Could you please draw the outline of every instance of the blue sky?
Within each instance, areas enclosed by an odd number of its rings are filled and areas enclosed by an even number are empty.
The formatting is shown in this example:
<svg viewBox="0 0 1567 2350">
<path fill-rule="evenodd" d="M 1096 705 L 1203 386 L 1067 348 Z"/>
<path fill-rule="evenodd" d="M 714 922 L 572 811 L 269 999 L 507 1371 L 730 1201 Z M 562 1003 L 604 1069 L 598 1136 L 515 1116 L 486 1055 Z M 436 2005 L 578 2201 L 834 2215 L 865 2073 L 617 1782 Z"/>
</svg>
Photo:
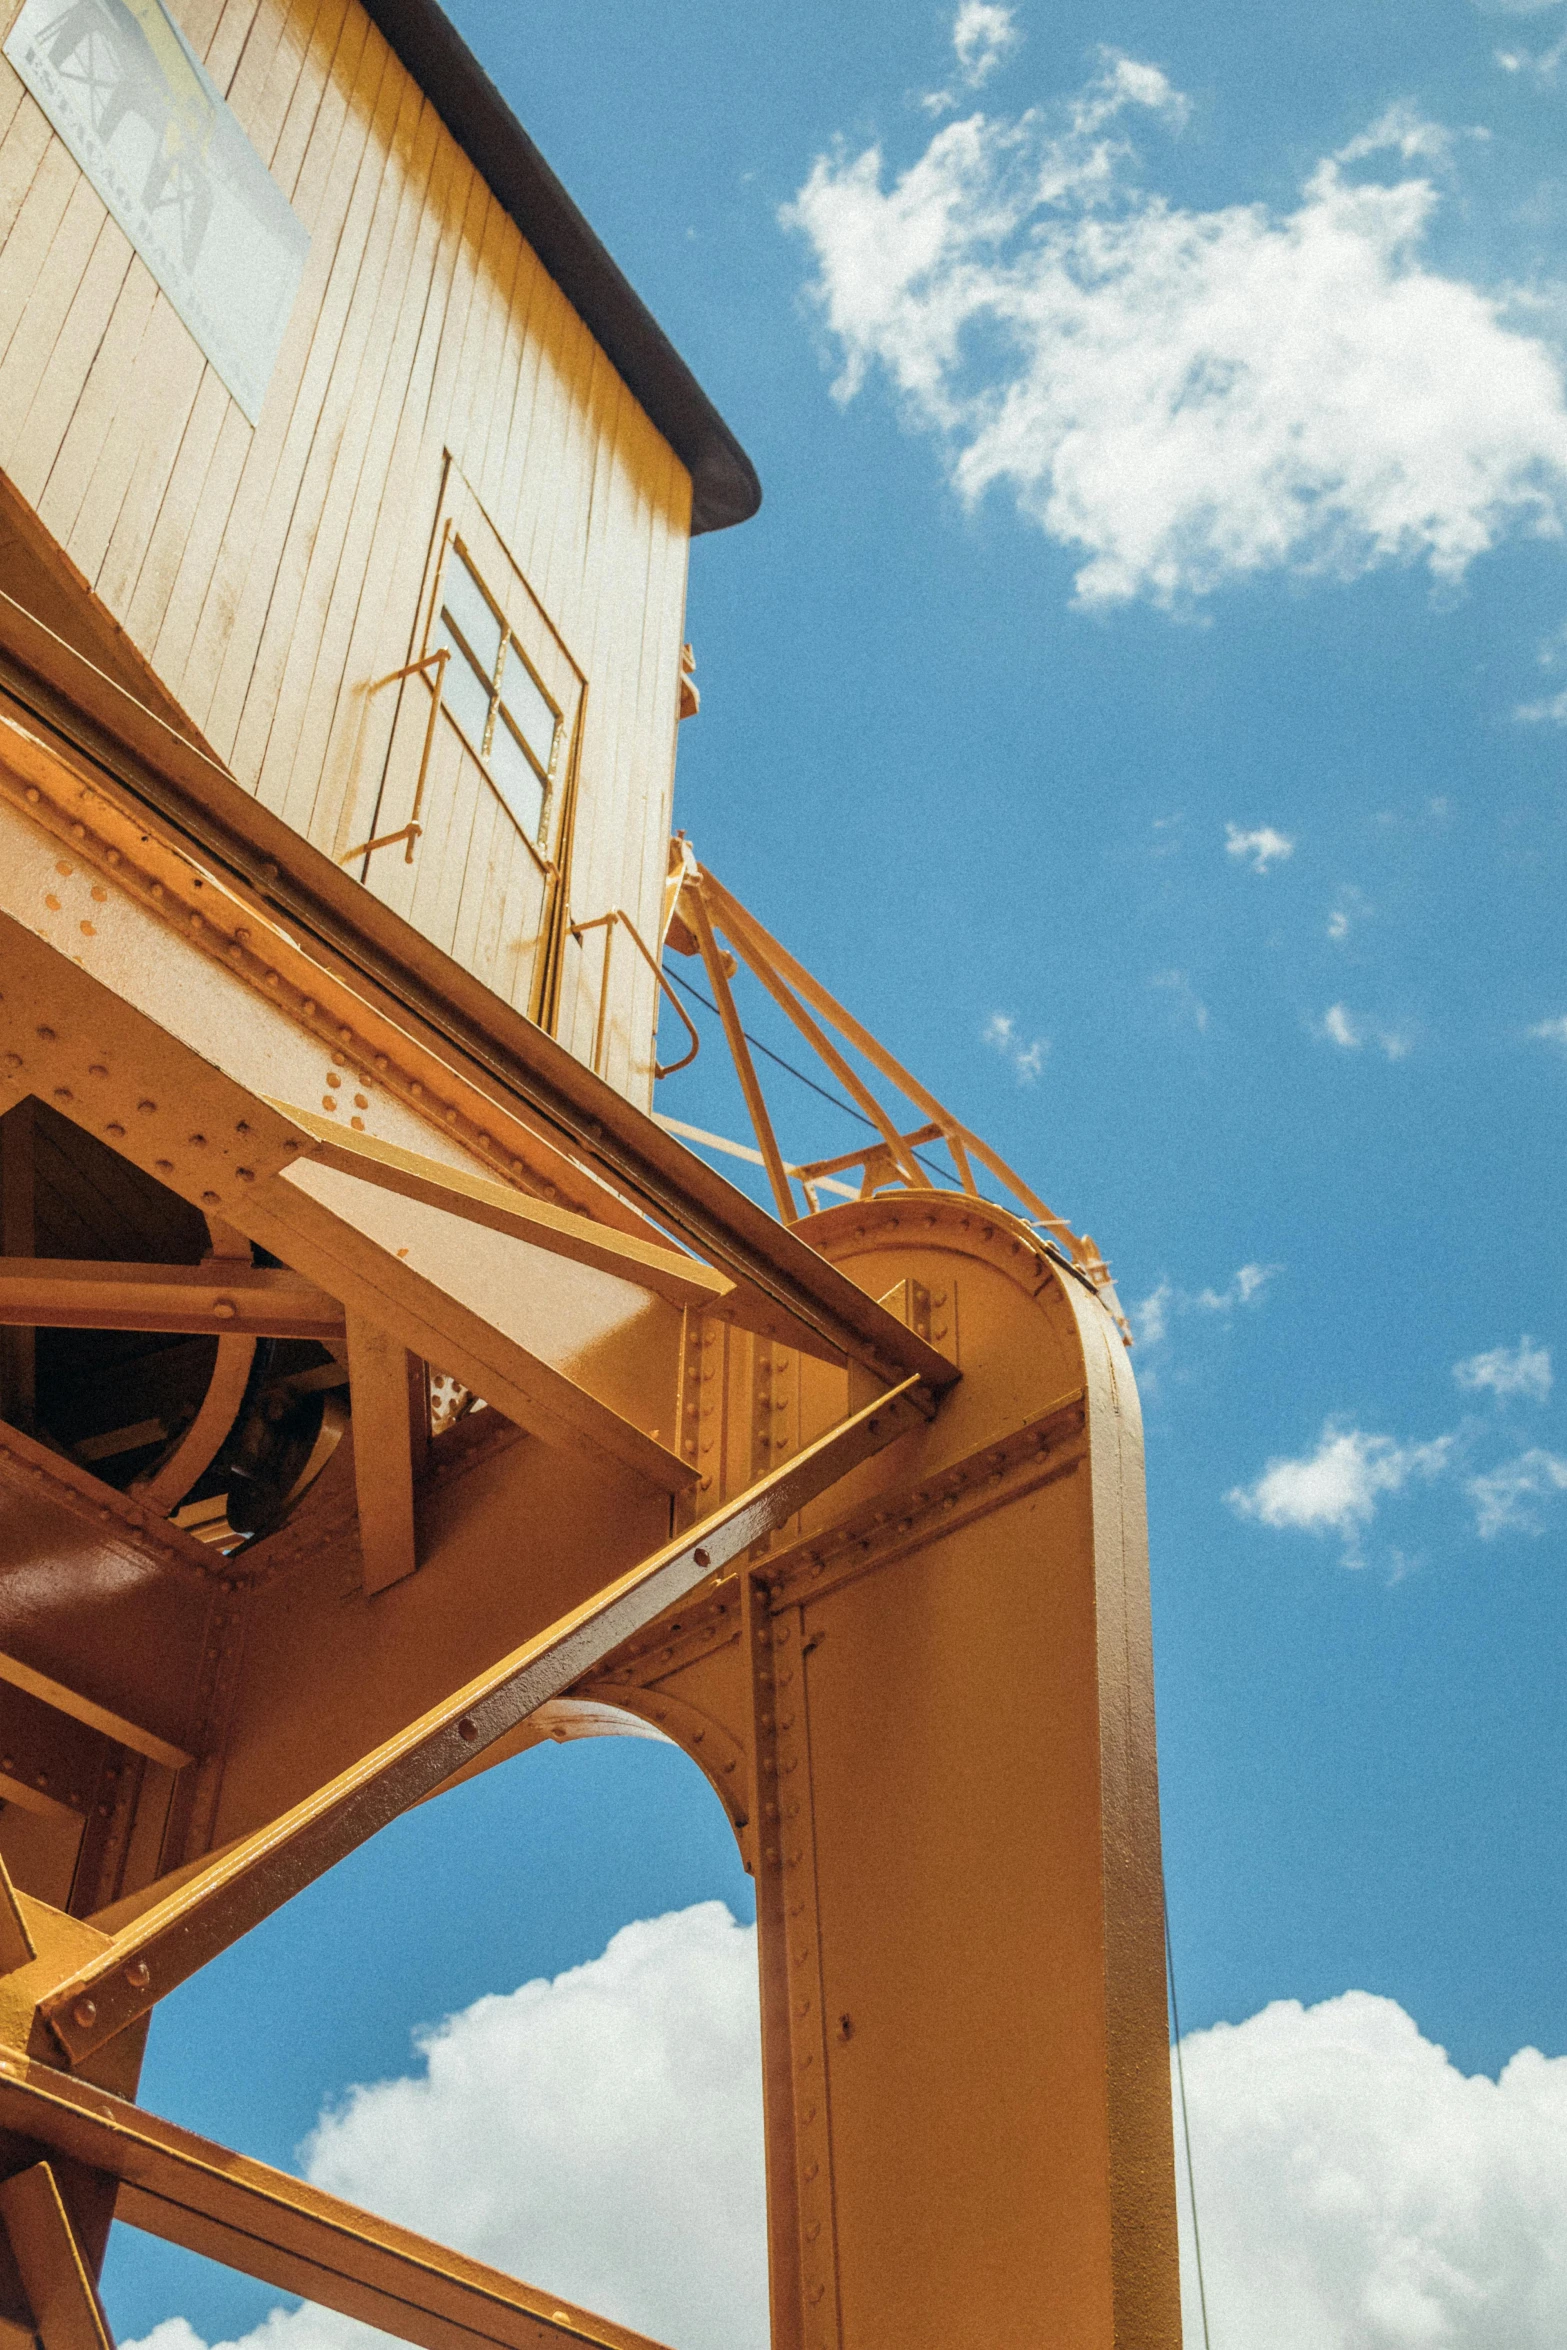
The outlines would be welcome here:
<svg viewBox="0 0 1567 2350">
<path fill-rule="evenodd" d="M 1567 2319 L 1531 2287 L 1567 2186 L 1567 2071 L 1502 2071 L 1520 2048 L 1567 2059 L 1567 1808 L 1560 1707 L 1567 1653 L 1567 1412 L 1559 1133 L 1567 1064 L 1562 761 L 1567 727 L 1565 10 L 1386 1 L 946 7 L 463 0 L 458 24 L 755 457 L 767 496 L 755 522 L 694 548 L 689 619 L 704 707 L 682 731 L 677 814 L 705 862 L 1110 1258 L 1134 1320 L 1147 1418 L 1166 1873 L 1226 2341 L 1545 2350 Z M 677 1911 L 697 1920 L 680 1965 L 732 1966 L 704 1901 L 750 1916 L 717 1813 L 679 1761 L 641 1747 L 532 1756 L 390 1836 L 159 2015 L 148 2101 L 281 2161 L 351 2085 L 420 2074 L 411 2029 L 599 1957 L 617 1927 Z M 1297 2300 L 1270 2304 L 1290 2223 L 1246 2203 L 1266 2146 L 1298 2145 L 1308 2106 L 1390 2175 L 1401 2128 L 1452 2143 L 1393 2288 L 1366 2247 L 1303 2235 Z M 124 2333 L 183 2311 L 205 2341 L 253 2324 L 270 2299 L 133 2247 L 111 2262 L 111 2306 Z M 734 1136 L 746 1131 L 714 1039 L 659 1107 Z M 784 1149 L 800 1160 L 853 1145 L 853 1123 L 780 1078 Z M 373 1997 L 335 1972 L 344 1927 L 389 1918 Z M 226 2031 L 237 1993 L 279 2048 L 255 2079 L 235 2074 Z M 1442 2230 L 1478 2180 L 1507 2219 L 1481 2253 Z M 330 2129 L 310 2160 L 377 2192 Z M 630 2276 L 622 2315 L 673 2317 Z M 1451 2270 L 1488 2278 L 1482 2306 L 1439 2281 Z M 319 1998 L 301 2038 L 280 2021 L 297 1997 Z"/>
</svg>

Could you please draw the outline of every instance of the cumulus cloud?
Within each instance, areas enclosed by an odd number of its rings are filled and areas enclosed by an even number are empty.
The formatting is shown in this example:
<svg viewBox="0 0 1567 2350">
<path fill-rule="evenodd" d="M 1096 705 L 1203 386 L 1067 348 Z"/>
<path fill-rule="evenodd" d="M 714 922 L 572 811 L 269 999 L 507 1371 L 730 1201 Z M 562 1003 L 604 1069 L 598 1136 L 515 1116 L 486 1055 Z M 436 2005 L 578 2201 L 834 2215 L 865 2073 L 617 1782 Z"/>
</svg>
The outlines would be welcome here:
<svg viewBox="0 0 1567 2350">
<path fill-rule="evenodd" d="M 601 2314 L 692 2350 L 764 2350 L 768 2337 L 758 1995 L 754 1929 L 739 1927 L 720 1902 L 625 1926 L 592 1963 L 479 2002 L 418 2037 L 419 2073 L 355 2089 L 322 2119 L 303 2150 L 305 2175 L 318 2185 Z M 385 2337 L 311 2307 L 275 2312 L 231 2350 L 373 2350 Z M 186 2321 L 174 2318 L 128 2350 L 202 2350 Z"/>
<path fill-rule="evenodd" d="M 1517 75 L 1527 75 L 1547 86 L 1556 81 L 1567 58 L 1567 35 L 1563 35 L 1544 50 L 1535 51 L 1519 48 L 1499 49 L 1494 53 L 1496 62 L 1506 72 Z M 1509 10 L 1508 13 L 1533 13 L 1533 10 Z M 1554 5 L 1556 0 L 1547 0 L 1547 5 Z"/>
<path fill-rule="evenodd" d="M 997 4 L 997 0 L 962 0 L 953 25 L 953 47 L 964 80 L 971 88 L 981 85 L 1004 59 L 1019 46 L 1022 38 L 1011 7 Z"/>
<path fill-rule="evenodd" d="M 1172 1284 L 1166 1278 L 1145 1298 L 1131 1307 L 1129 1318 L 1135 1339 L 1145 1347 L 1157 1346 L 1167 1338 L 1176 1294 Z"/>
<path fill-rule="evenodd" d="M 1453 1377 L 1459 1386 L 1473 1392 L 1489 1392 L 1500 1398 L 1522 1397 L 1544 1403 L 1551 1393 L 1553 1378 L 1550 1350 L 1523 1334 L 1515 1348 L 1499 1347 L 1462 1360 L 1453 1365 Z"/>
<path fill-rule="evenodd" d="M 1211 2339 L 1238 2350 L 1555 2350 L 1567 2337 L 1567 2061 L 1527 2049 L 1514 2056 L 1497 2081 L 1462 2074 L 1394 2001 L 1354 1990 L 1311 2008 L 1278 2001 L 1244 2023 L 1187 2035 L 1183 2052 Z M 1186 2217 L 1182 2167 L 1186 2342 L 1203 2340 Z"/>
<path fill-rule="evenodd" d="M 1511 324 L 1501 298 L 1429 265 L 1425 240 L 1442 198 L 1433 175 L 1447 136 L 1404 109 L 1314 168 L 1291 211 L 1251 203 L 1195 212 L 1140 185 L 1127 125 L 1182 122 L 1186 103 L 1155 66 L 1108 54 L 1101 74 L 1069 104 L 993 120 L 979 112 L 945 125 L 909 167 L 890 176 L 880 147 L 820 157 L 782 219 L 808 241 L 814 260 L 813 300 L 842 361 L 834 390 L 846 402 L 881 368 L 913 425 L 939 435 L 951 484 L 970 504 L 999 487 L 1052 539 L 1078 555 L 1077 600 L 1099 608 L 1141 596 L 1172 607 L 1268 570 L 1348 579 L 1387 563 L 1419 564 L 1449 584 L 1509 532 L 1560 535 L 1567 484 L 1567 417 L 1561 368 L 1546 341 Z M 1374 151 L 1390 159 L 1391 179 L 1363 170 Z"/>
<path fill-rule="evenodd" d="M 1341 1002 L 1330 1006 L 1315 1027 L 1316 1036 L 1344 1050 L 1359 1051 L 1368 1041 L 1381 1050 L 1387 1059 L 1395 1061 L 1406 1057 L 1411 1048 L 1409 1039 L 1400 1032 L 1382 1027 L 1363 1016 L 1352 1012 Z M 1337 937 L 1344 934 L 1334 931 L 1330 921 L 1329 935 Z"/>
<path fill-rule="evenodd" d="M 1295 842 L 1271 826 L 1265 826 L 1247 831 L 1231 823 L 1226 823 L 1226 852 L 1231 858 L 1249 862 L 1253 871 L 1264 875 L 1273 864 L 1287 860 L 1294 852 Z"/>
<path fill-rule="evenodd" d="M 1202 1310 L 1226 1313 L 1236 1304 L 1249 1305 L 1258 1298 L 1269 1282 L 1283 1267 L 1252 1262 L 1239 1267 L 1231 1284 L 1221 1293 L 1207 1287 L 1198 1294 L 1195 1302 Z"/>
<path fill-rule="evenodd" d="M 1496 1460 L 1506 1421 L 1469 1417 L 1454 1429 L 1422 1442 L 1407 1442 L 1328 1419 L 1314 1451 L 1295 1457 L 1275 1457 L 1251 1484 L 1235 1487 L 1224 1498 L 1237 1513 L 1272 1528 L 1341 1537 L 1348 1564 L 1358 1564 L 1361 1540 L 1384 1500 L 1416 1486 L 1463 1475 L 1461 1490 L 1473 1509 L 1475 1533 L 1487 1542 L 1504 1533 L 1538 1534 L 1544 1528 L 1546 1503 L 1567 1492 L 1567 1459 L 1538 1445 Z M 1506 1403 L 1519 1399 L 1544 1406 L 1552 1397 L 1553 1375 L 1550 1350 L 1524 1334 L 1515 1346 L 1497 1346 L 1453 1364 L 1454 1382 L 1468 1393 Z M 1167 1283 L 1147 1301 L 1160 1337 L 1168 1327 L 1173 1295 Z"/>
<path fill-rule="evenodd" d="M 1330 913 L 1327 925 L 1327 936 L 1336 943 L 1341 943 L 1349 937 L 1353 928 L 1360 922 L 1369 918 L 1373 910 L 1360 890 L 1350 884 L 1339 892 L 1337 901 Z"/>
<path fill-rule="evenodd" d="M 1008 1061 L 1019 1084 L 1030 1085 L 1038 1080 L 1050 1050 L 1049 1040 L 1037 1038 L 1025 1042 L 1013 1016 L 997 1011 L 990 1016 L 983 1031 L 983 1041 Z"/>
<path fill-rule="evenodd" d="M 310 2175 L 341 2192 L 690 2350 L 765 2350 L 767 2327 L 754 1939 L 716 1903 L 626 1928 L 592 1965 L 472 2007 L 421 2039 L 422 2073 L 354 2091 L 308 2144 Z M 1557 2350 L 1567 2335 L 1567 2061 L 1522 2050 L 1495 2081 L 1463 2075 L 1394 2002 L 1355 1990 L 1311 2008 L 1280 2000 L 1243 2023 L 1189 2033 L 1182 2048 L 1212 2340 L 1250 2350 Z M 276 2310 L 228 2350 L 378 2350 L 388 2338 L 310 2306 Z M 206 2350 L 191 2324 L 174 2316 L 123 2350 Z M 1201 2340 L 1181 2172 L 1187 2341 Z"/>
<path fill-rule="evenodd" d="M 1475 1506 L 1477 1532 L 1486 1540 L 1506 1531 L 1537 1533 L 1543 1531 L 1543 1519 L 1539 1506 L 1541 1499 L 1567 1490 L 1567 1461 L 1541 1448 L 1531 1448 L 1515 1458 L 1469 1480 L 1467 1490 Z"/>
<path fill-rule="evenodd" d="M 977 90 L 1020 45 L 1023 37 L 1015 21 L 1015 9 L 996 0 L 962 0 L 952 25 L 952 45 L 958 70 L 959 89 L 945 88 L 924 93 L 919 100 L 927 112 L 940 116 L 953 110 L 962 95 Z"/>
<path fill-rule="evenodd" d="M 1531 1038 L 1567 1046 L 1567 1015 L 1551 1017 L 1533 1025 L 1528 1032 Z"/>
<path fill-rule="evenodd" d="M 1151 1349 L 1166 1340 L 1173 1319 L 1187 1313 L 1227 1316 L 1238 1306 L 1251 1306 L 1259 1300 L 1268 1284 L 1283 1267 L 1253 1262 L 1242 1265 L 1222 1291 L 1209 1286 L 1197 1291 L 1184 1290 L 1165 1277 L 1131 1312 L 1132 1329 L 1139 1343 Z"/>
<path fill-rule="evenodd" d="M 1448 1468 L 1455 1440 L 1447 1434 L 1424 1444 L 1402 1444 L 1387 1436 L 1327 1422 L 1314 1452 L 1304 1456 L 1273 1458 L 1251 1486 L 1233 1488 L 1225 1498 L 1236 1511 L 1269 1527 L 1339 1535 L 1352 1555 L 1384 1496 L 1401 1492 L 1414 1481 L 1428 1481 Z"/>
<path fill-rule="evenodd" d="M 211 2345 L 211 2350 L 388 2350 L 395 2338 L 328 2310 L 306 2304 L 297 2308 L 274 2307 L 254 2329 L 234 2341 Z M 210 2350 L 188 2319 L 177 2315 L 158 2324 L 135 2342 L 122 2345 L 120 2350 Z"/>
</svg>

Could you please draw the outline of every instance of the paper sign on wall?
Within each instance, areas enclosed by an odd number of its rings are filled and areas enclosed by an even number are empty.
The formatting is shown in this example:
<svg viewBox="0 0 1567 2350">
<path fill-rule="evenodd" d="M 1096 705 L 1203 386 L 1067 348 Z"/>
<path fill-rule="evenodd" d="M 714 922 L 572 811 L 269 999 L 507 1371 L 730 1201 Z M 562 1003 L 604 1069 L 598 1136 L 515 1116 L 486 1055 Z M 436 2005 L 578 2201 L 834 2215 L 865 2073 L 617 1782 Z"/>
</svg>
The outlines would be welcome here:
<svg viewBox="0 0 1567 2350">
<path fill-rule="evenodd" d="M 310 237 L 161 0 L 26 0 L 3 51 L 251 422 L 257 421 L 308 252 Z"/>
</svg>

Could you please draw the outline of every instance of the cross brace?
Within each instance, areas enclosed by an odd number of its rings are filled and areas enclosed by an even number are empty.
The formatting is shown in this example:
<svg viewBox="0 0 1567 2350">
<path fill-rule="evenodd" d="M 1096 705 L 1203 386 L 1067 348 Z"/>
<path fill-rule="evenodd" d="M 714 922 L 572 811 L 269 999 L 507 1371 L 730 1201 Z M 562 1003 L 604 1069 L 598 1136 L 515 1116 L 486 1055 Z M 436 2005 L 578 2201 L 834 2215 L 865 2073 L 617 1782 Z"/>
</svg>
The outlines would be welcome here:
<svg viewBox="0 0 1567 2350">
<path fill-rule="evenodd" d="M 913 1377 L 849 1417 L 795 1457 L 501 1660 L 274 1821 L 236 1842 L 111 1939 L 100 1952 L 38 2000 L 38 2011 L 71 2063 L 78 2063 L 148 2011 L 153 2004 L 414 1802 L 419 1801 L 549 1698 L 559 1695 L 620 1645 L 898 1435 L 926 1424 L 919 1381 Z"/>
<path fill-rule="evenodd" d="M 343 1337 L 343 1310 L 338 1302 L 293 1272 L 224 1261 L 192 1266 L 0 1257 L 0 1325 L 281 1337 L 332 1342 Z"/>
<path fill-rule="evenodd" d="M 430 2350 L 562 2350 L 577 2342 L 608 2350 L 653 2350 L 646 2337 L 578 2309 L 258 2162 L 202 2139 L 105 2092 L 76 2082 L 20 2056 L 0 2054 L 0 2130 L 121 2181 L 115 2215 L 133 2226 Z M 60 2350 L 95 2350 L 83 2339 Z"/>
</svg>

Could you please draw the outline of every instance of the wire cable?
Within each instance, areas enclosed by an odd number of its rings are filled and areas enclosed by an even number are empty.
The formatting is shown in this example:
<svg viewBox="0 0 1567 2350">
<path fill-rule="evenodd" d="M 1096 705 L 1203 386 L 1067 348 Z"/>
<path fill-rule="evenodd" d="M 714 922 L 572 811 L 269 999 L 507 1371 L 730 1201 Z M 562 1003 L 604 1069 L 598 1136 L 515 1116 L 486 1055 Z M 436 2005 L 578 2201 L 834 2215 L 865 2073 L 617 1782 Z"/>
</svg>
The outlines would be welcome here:
<svg viewBox="0 0 1567 2350">
<path fill-rule="evenodd" d="M 781 1069 L 831 1104 L 879 1134 L 874 1121 L 852 1104 L 830 1090 L 790 1063 L 747 1029 L 741 1028 L 747 1043 Z M 674 983 L 716 1017 L 721 1017 L 718 1006 L 698 988 L 671 970 L 667 975 Z M 946 1172 L 916 1150 L 911 1155 L 933 1176 L 947 1180 Z"/>
<path fill-rule="evenodd" d="M 1165 1904 L 1164 1932 L 1171 2016 L 1173 2027 L 1182 2129 L 1188 2179 L 1188 2194 L 1192 2225 L 1195 2270 L 1198 2288 L 1204 2350 L 1211 2350 L 1211 2345 L 1189 2125 L 1184 2066 L 1168 1908 Z"/>
</svg>

